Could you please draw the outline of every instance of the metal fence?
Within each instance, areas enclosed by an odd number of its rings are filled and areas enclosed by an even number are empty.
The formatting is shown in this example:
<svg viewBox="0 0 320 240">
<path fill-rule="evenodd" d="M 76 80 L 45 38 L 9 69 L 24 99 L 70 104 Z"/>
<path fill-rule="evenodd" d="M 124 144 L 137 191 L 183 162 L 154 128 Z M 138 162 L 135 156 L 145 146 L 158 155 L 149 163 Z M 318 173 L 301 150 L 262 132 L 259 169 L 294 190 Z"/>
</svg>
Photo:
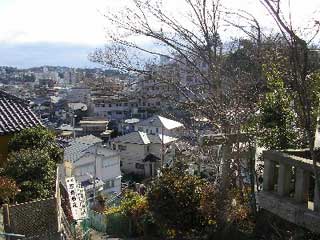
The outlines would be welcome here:
<svg viewBox="0 0 320 240">
<path fill-rule="evenodd" d="M 131 223 L 129 218 L 118 213 L 107 215 L 90 210 L 89 213 L 89 223 L 90 227 L 100 232 L 106 233 L 110 235 L 125 236 L 125 237 L 133 235 L 132 234 L 132 223 Z"/>
</svg>

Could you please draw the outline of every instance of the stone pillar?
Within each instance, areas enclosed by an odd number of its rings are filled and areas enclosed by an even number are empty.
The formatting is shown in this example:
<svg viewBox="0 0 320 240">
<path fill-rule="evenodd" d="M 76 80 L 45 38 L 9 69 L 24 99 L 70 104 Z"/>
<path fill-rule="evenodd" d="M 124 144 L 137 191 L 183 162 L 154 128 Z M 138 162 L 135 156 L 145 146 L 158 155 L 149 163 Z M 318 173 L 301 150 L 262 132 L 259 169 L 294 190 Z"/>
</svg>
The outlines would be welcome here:
<svg viewBox="0 0 320 240">
<path fill-rule="evenodd" d="M 304 170 L 300 168 L 297 168 L 296 170 L 295 183 L 295 192 L 294 199 L 299 203 L 307 203 L 308 201 L 308 192 L 309 186 L 310 172 Z"/>
<path fill-rule="evenodd" d="M 3 209 L 3 220 L 4 228 L 4 232 L 10 233 L 12 232 L 11 225 L 10 216 L 10 212 L 9 205 L 8 204 L 4 204 L 2 205 Z M 10 239 L 10 237 L 6 237 L 6 239 Z"/>
<path fill-rule="evenodd" d="M 320 198 L 318 189 L 317 184 L 318 183 L 315 183 L 314 196 L 314 211 L 320 212 Z"/>
<path fill-rule="evenodd" d="M 266 191 L 270 191 L 274 190 L 274 176 L 275 166 L 275 162 L 271 161 L 267 159 L 264 159 L 264 165 L 263 182 L 263 190 Z"/>
<path fill-rule="evenodd" d="M 292 172 L 292 167 L 293 166 L 281 163 L 280 163 L 278 179 L 278 192 L 280 196 L 288 196 L 290 191 L 290 187 Z"/>
</svg>

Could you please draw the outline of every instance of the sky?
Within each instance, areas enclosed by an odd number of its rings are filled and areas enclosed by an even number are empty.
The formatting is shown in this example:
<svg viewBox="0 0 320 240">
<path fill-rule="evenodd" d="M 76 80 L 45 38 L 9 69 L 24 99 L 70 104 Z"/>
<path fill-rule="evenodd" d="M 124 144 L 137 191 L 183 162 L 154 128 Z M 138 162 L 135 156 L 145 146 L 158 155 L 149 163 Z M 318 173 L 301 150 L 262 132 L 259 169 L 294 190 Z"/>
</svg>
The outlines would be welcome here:
<svg viewBox="0 0 320 240">
<path fill-rule="evenodd" d="M 0 0 L 0 65 L 4 65 L 13 66 L 21 68 L 44 65 L 55 65 L 75 67 L 91 67 L 98 66 L 87 60 L 87 55 L 96 48 L 103 46 L 106 42 L 105 34 L 107 29 L 113 26 L 109 26 L 103 15 L 109 10 L 116 10 L 128 5 L 130 0 Z M 320 1 L 316 0 L 291 0 L 294 17 L 300 21 L 304 21 L 311 13 L 320 8 Z M 258 16 L 262 18 L 264 11 L 258 0 L 224 0 L 227 7 L 240 8 L 244 7 Z M 174 15 L 184 11 L 180 2 L 184 0 L 163 0 L 167 8 L 171 10 Z"/>
</svg>

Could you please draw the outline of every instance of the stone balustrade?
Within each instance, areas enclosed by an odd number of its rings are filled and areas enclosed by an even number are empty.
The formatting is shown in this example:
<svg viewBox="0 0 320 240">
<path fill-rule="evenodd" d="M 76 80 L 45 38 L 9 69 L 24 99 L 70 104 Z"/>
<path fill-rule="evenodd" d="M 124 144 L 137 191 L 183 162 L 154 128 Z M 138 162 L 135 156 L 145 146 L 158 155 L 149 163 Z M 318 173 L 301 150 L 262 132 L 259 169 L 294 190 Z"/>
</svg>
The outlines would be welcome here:
<svg viewBox="0 0 320 240">
<path fill-rule="evenodd" d="M 265 151 L 263 154 L 264 163 L 263 190 L 258 195 L 258 200 L 261 207 L 275 214 L 288 221 L 306 228 L 314 232 L 320 233 L 320 228 L 318 227 L 320 223 L 320 200 L 318 191 L 313 177 L 313 169 L 312 160 L 303 157 L 302 151 L 298 152 L 282 151 Z M 320 164 L 318 164 L 319 170 L 320 168 Z M 313 199 L 309 198 L 313 195 Z"/>
</svg>

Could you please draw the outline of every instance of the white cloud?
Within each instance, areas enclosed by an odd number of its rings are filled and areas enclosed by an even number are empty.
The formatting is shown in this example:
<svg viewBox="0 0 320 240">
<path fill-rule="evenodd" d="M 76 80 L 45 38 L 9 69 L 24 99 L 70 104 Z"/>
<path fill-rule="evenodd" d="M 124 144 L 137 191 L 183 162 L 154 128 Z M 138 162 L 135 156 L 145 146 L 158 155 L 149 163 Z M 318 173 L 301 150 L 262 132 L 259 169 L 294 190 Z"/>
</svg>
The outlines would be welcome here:
<svg viewBox="0 0 320 240">
<path fill-rule="evenodd" d="M 18 43 L 33 42 L 61 42 L 94 45 L 100 44 L 105 42 L 105 29 L 112 27 L 106 25 L 106 21 L 100 13 L 105 13 L 107 8 L 119 8 L 127 5 L 130 0 L 0 0 L 0 42 L 5 42 L 9 43 L 14 42 Z M 320 4 L 313 0 L 292 0 L 293 17 L 301 21 L 307 18 L 311 13 L 319 8 Z M 240 8 L 245 8 L 254 13 L 261 19 L 264 19 L 264 10 L 258 0 L 225 0 L 227 7 Z M 163 0 L 174 14 L 184 11 L 182 0 Z"/>
<path fill-rule="evenodd" d="M 104 20 L 97 10 L 102 10 L 109 1 L 96 0 L 23 0 L 16 0 L 0 9 L 0 22 L 2 26 L 0 28 L 0 40 L 4 41 L 27 42 L 63 42 L 74 43 L 93 44 L 102 43 L 104 40 Z M 13 34 L 22 32 L 25 34 Z"/>
</svg>

